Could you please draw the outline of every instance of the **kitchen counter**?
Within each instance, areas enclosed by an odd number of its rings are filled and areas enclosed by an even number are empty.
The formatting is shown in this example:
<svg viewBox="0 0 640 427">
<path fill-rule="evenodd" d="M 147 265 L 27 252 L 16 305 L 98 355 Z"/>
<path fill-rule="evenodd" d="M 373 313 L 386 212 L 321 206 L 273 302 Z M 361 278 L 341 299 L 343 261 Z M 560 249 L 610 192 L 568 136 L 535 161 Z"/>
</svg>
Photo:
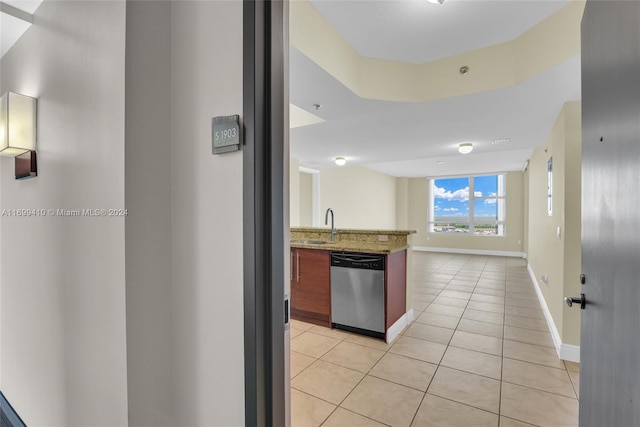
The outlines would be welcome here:
<svg viewBox="0 0 640 427">
<path fill-rule="evenodd" d="M 335 251 L 361 252 L 366 253 L 389 254 L 410 248 L 409 236 L 417 232 L 414 230 L 372 230 L 350 229 L 338 229 L 335 243 L 330 241 L 330 228 L 291 227 L 291 231 L 290 244 L 292 248 L 300 248 Z M 327 242 L 323 244 L 305 243 L 300 243 L 304 241 L 320 241 Z"/>
<path fill-rule="evenodd" d="M 390 344 L 413 319 L 413 311 L 406 308 L 411 306 L 411 267 L 412 263 L 411 236 L 417 232 L 413 230 L 381 230 L 337 229 L 336 242 L 331 242 L 331 229 L 326 228 L 292 227 L 290 231 L 291 251 L 291 318 L 328 327 L 336 326 L 348 328 L 354 326 L 350 324 L 340 326 L 332 317 L 331 285 L 332 279 L 330 261 L 332 251 L 354 252 L 385 255 L 384 279 L 384 339 Z"/>
<path fill-rule="evenodd" d="M 390 254 L 409 248 L 409 245 L 400 245 L 395 242 L 364 242 L 344 241 L 328 242 L 324 244 L 308 244 L 291 241 L 290 246 L 293 248 L 301 248 L 321 250 L 356 252 L 383 254 Z"/>
<path fill-rule="evenodd" d="M 337 229 L 338 233 L 342 233 L 352 235 L 352 234 L 361 235 L 380 234 L 385 235 L 389 235 L 404 236 L 417 233 L 417 230 L 399 230 L 377 229 L 376 230 L 370 229 Z M 326 227 L 291 227 L 291 232 L 312 233 L 330 233 L 330 228 Z"/>
</svg>

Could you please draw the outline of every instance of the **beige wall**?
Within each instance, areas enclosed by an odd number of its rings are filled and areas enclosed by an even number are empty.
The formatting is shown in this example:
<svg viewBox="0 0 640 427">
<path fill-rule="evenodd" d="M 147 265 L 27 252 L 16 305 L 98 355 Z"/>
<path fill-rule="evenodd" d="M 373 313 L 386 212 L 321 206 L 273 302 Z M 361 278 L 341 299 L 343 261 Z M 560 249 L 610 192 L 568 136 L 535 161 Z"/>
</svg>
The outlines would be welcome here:
<svg viewBox="0 0 640 427">
<path fill-rule="evenodd" d="M 402 177 L 400 178 L 396 178 L 396 229 L 405 230 L 409 229 L 409 211 L 408 206 L 410 200 L 409 185 L 410 181 L 409 178 Z"/>
<path fill-rule="evenodd" d="M 529 212 L 530 208 L 529 203 L 529 194 L 530 190 L 529 177 L 529 165 L 526 170 L 523 174 L 523 178 L 524 190 L 523 194 L 524 198 L 523 205 L 523 214 L 524 212 L 523 221 L 523 248 L 525 248 L 525 252 L 528 251 L 529 233 Z"/>
<path fill-rule="evenodd" d="M 524 235 L 524 177 L 522 172 L 508 172 L 507 176 L 506 189 L 507 202 L 506 207 L 506 236 L 478 236 L 458 234 L 428 233 L 428 211 L 429 205 L 428 180 L 423 178 L 415 178 L 409 179 L 408 201 L 407 205 L 408 213 L 408 228 L 417 230 L 417 234 L 413 236 L 413 247 L 441 248 L 455 250 L 471 250 L 522 253 L 524 249 L 523 243 Z"/>
<path fill-rule="evenodd" d="M 320 175 L 320 208 L 323 215 L 327 208 L 334 210 L 336 228 L 375 229 L 396 229 L 396 178 L 367 168 L 355 166 L 346 166 L 321 170 Z M 324 223 L 323 217 L 320 223 Z"/>
<path fill-rule="evenodd" d="M 582 144 L 581 121 L 581 102 L 568 103 L 565 118 L 565 220 L 564 229 L 565 251 L 565 260 L 564 283 L 565 295 L 573 296 L 580 295 L 581 287 L 578 280 L 581 270 L 581 235 L 582 199 L 581 195 L 582 187 Z M 563 305 L 564 315 L 563 329 L 561 337 L 567 344 L 579 345 L 580 339 L 580 310 Z"/>
<path fill-rule="evenodd" d="M 2 343 L 0 388 L 28 426 L 126 426 L 128 422 L 125 305 L 125 217 L 61 217 L 54 214 L 43 217 L 20 217 L 2 216 L 0 279 L 1 298 L 0 339 Z M 0 61 L 0 92 L 9 90 L 38 97 L 38 177 L 23 181 L 14 180 L 14 159 L 0 158 L 0 209 L 116 209 L 125 207 L 125 31 L 126 13 L 124 1 L 87 2 L 45 1 L 35 13 L 34 23 Z"/>
<path fill-rule="evenodd" d="M 300 165 L 298 160 L 290 157 L 289 166 L 289 184 L 290 192 L 289 190 L 290 210 L 290 226 L 300 226 L 300 176 L 299 167 Z"/>
<path fill-rule="evenodd" d="M 581 102 L 566 103 L 560 114 L 544 147 L 534 150 L 531 158 L 528 172 L 529 192 L 529 213 L 528 256 L 530 267 L 535 275 L 563 344 L 579 345 L 580 310 L 571 309 L 564 304 L 563 299 L 564 295 L 579 295 L 580 291 L 578 279 L 581 260 L 581 240 L 580 236 L 581 218 Z M 553 212 L 551 217 L 547 213 L 547 161 L 553 155 Z M 543 283 L 540 279 L 542 275 L 548 276 L 548 284 Z M 557 237 L 557 227 L 560 227 L 560 238 Z"/>
<path fill-rule="evenodd" d="M 300 186 L 299 196 L 300 206 L 300 226 L 304 226 L 308 227 L 312 226 L 312 220 L 313 214 L 312 210 L 313 206 L 313 175 L 309 173 L 300 172 L 299 176 Z"/>
</svg>

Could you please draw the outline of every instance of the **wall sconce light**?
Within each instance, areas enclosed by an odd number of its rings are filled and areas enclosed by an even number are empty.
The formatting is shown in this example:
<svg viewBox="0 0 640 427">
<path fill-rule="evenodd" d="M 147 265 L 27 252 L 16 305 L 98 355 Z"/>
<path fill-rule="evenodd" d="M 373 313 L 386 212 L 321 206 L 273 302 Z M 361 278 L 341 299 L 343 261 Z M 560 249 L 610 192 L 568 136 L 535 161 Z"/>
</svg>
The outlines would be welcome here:
<svg viewBox="0 0 640 427">
<path fill-rule="evenodd" d="M 37 176 L 36 147 L 36 109 L 37 99 L 31 97 L 7 91 L 0 99 L 0 156 L 15 157 L 15 179 L 31 178 Z"/>
</svg>

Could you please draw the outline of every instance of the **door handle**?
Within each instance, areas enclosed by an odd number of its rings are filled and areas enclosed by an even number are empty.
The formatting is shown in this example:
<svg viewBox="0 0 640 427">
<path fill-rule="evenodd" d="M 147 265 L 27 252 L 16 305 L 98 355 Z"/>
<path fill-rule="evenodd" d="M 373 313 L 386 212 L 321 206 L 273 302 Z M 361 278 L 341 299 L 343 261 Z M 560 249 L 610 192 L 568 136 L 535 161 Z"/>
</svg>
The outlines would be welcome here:
<svg viewBox="0 0 640 427">
<path fill-rule="evenodd" d="M 586 302 L 585 295 L 581 293 L 579 298 L 577 297 L 564 297 L 564 300 L 566 304 L 570 307 L 575 303 L 580 303 L 580 307 L 581 309 L 585 309 Z"/>
<path fill-rule="evenodd" d="M 300 271 L 299 266 L 300 262 L 299 257 L 299 251 L 296 251 L 296 280 L 298 283 L 300 279 L 300 275 L 299 273 Z"/>
</svg>

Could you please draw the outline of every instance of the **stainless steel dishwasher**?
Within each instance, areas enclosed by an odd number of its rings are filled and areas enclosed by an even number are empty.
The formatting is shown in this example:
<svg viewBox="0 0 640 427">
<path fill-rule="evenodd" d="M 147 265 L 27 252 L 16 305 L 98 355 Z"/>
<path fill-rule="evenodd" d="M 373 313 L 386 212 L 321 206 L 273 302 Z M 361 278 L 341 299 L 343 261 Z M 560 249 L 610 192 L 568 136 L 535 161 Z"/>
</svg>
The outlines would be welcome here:
<svg viewBox="0 0 640 427">
<path fill-rule="evenodd" d="M 331 252 L 331 309 L 332 323 L 334 327 L 377 337 L 384 338 L 385 328 L 385 255 L 342 252 Z"/>
</svg>

